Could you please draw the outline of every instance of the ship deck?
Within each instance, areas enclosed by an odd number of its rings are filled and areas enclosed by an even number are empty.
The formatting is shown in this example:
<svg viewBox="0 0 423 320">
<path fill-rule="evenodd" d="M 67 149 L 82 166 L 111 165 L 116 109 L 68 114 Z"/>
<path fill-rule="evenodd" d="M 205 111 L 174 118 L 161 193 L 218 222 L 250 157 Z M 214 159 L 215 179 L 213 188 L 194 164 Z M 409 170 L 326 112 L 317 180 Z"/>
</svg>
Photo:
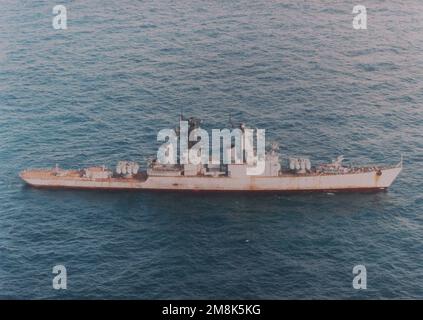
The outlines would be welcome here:
<svg viewBox="0 0 423 320">
<path fill-rule="evenodd" d="M 102 178 L 98 178 L 94 179 L 83 176 L 80 170 L 61 170 L 57 171 L 53 169 L 33 169 L 29 170 L 26 170 L 20 173 L 20 177 L 25 180 L 28 179 L 37 179 L 62 180 L 80 180 L 105 182 L 109 181 L 120 182 L 141 182 L 146 180 L 146 177 L 144 173 L 137 174 L 136 176 L 128 178 L 120 177 Z"/>
<path fill-rule="evenodd" d="M 73 180 L 77 179 L 84 180 L 109 181 L 124 182 L 141 182 L 146 181 L 148 177 L 146 172 L 142 171 L 133 177 L 122 177 L 100 178 L 93 179 L 83 176 L 82 170 L 72 169 L 68 170 L 56 169 L 29 169 L 21 172 L 20 175 L 22 179 L 30 178 L 60 180 Z M 253 176 L 256 178 L 267 178 L 290 177 L 305 177 L 322 176 L 345 175 L 373 172 L 400 167 L 397 165 L 390 166 L 375 166 L 351 168 L 344 172 L 340 171 L 328 172 L 327 171 L 323 172 L 315 171 L 304 173 L 295 173 L 287 171 L 283 171 L 277 176 Z M 214 177 L 203 175 L 189 176 L 193 178 L 197 177 L 215 179 L 224 179 L 231 177 L 224 175 Z M 181 178 L 185 176 L 177 176 Z M 156 175 L 149 175 L 153 177 Z"/>
</svg>

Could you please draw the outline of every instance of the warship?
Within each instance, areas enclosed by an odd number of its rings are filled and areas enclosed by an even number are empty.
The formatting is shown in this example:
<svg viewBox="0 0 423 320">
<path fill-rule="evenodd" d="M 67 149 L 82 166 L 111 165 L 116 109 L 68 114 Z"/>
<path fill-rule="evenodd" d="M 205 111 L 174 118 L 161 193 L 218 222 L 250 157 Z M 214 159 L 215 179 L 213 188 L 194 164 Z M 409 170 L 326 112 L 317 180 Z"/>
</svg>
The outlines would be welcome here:
<svg viewBox="0 0 423 320">
<path fill-rule="evenodd" d="M 266 153 L 264 161 L 265 165 L 262 174 L 256 175 L 248 175 L 247 170 L 249 165 L 245 159 L 240 163 L 200 164 L 187 163 L 183 164 L 161 164 L 156 157 L 150 160 L 145 170 L 141 170 L 138 163 L 130 161 L 119 161 L 114 171 L 104 166 L 97 166 L 80 169 L 62 169 L 57 165 L 50 169 L 30 169 L 20 172 L 20 176 L 28 185 L 39 188 L 58 188 L 112 190 L 146 190 L 169 191 L 208 191 L 227 192 L 231 191 L 246 192 L 349 192 L 382 191 L 390 187 L 402 169 L 403 161 L 393 165 L 370 165 L 364 166 L 344 165 L 344 156 L 339 156 L 332 162 L 313 165 L 308 157 L 287 157 L 282 161 L 276 143 Z M 199 127 L 200 120 L 193 118 L 189 118 L 189 131 Z M 244 130 L 246 125 L 242 124 L 238 127 Z M 190 141 L 189 149 L 194 145 Z M 232 143 L 230 148 L 236 147 Z"/>
</svg>

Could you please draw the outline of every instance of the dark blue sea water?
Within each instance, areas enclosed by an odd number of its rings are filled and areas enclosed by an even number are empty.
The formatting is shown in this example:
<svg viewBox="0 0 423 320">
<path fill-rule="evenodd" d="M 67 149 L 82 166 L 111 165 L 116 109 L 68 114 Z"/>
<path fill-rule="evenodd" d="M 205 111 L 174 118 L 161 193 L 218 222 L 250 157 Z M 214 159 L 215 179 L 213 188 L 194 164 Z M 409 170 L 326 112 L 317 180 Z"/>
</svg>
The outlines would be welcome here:
<svg viewBox="0 0 423 320">
<path fill-rule="evenodd" d="M 367 1 L 368 30 L 353 30 L 352 25 L 354 1 L 127 1 L 60 1 L 68 8 L 68 30 L 52 29 L 52 9 L 56 1 L 0 1 L 0 298 L 423 298 L 422 140 L 423 68 L 423 1 Z M 405 169 L 386 194 L 225 195 L 63 191 L 36 190 L 24 186 L 18 176 L 19 171 L 31 167 L 80 167 L 96 164 L 114 165 L 118 160 L 131 159 L 142 163 L 158 149 L 157 130 L 175 127 L 181 107 L 185 114 L 203 118 L 207 128 L 225 128 L 230 112 L 233 118 L 267 130 L 267 140 L 279 140 L 283 154 L 308 154 L 314 162 L 325 161 L 342 154 L 359 162 L 398 162 L 403 152 Z M 67 266 L 68 290 L 52 289 L 52 267 L 58 264 Z M 367 290 L 352 289 L 353 267 L 363 263 L 367 269 Z"/>
</svg>

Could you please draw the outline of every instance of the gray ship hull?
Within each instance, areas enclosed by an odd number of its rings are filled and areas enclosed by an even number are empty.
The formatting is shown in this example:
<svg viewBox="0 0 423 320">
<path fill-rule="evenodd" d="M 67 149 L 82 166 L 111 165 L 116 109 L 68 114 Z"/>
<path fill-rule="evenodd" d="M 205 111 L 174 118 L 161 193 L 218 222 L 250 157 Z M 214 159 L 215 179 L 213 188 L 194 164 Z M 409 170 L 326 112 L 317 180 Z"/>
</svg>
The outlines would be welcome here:
<svg viewBox="0 0 423 320">
<path fill-rule="evenodd" d="M 215 191 L 220 192 L 235 191 L 242 192 L 246 191 L 253 192 L 308 192 L 371 191 L 381 191 L 387 189 L 393 183 L 403 167 L 398 166 L 375 171 L 341 174 L 328 174 L 282 175 L 273 177 L 263 176 L 227 177 L 192 176 L 149 176 L 145 179 L 127 178 L 90 179 L 71 175 L 58 177 L 48 171 L 29 170 L 21 173 L 21 178 L 28 184 L 35 187 L 46 188 L 96 189 L 105 190 L 147 190 L 170 191 Z"/>
</svg>

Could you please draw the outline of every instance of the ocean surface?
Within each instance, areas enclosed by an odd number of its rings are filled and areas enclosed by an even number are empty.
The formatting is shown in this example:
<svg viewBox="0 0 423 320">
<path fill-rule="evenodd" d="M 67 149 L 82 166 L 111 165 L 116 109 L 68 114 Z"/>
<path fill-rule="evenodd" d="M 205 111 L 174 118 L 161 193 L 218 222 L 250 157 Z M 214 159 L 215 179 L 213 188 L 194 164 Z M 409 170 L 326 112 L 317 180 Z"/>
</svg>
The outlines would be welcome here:
<svg viewBox="0 0 423 320">
<path fill-rule="evenodd" d="M 128 1 L 59 1 L 67 7 L 68 30 L 52 29 L 54 1 L 0 1 L 0 298 L 101 299 L 243 298 L 298 299 L 313 298 L 423 298 L 423 199 L 422 195 L 423 125 L 423 1 L 367 1 L 367 30 L 352 29 L 354 1 Z M 26 168 L 62 166 L 76 168 L 97 164 L 112 166 L 119 160 L 136 160 L 144 165 L 161 144 L 155 140 L 160 129 L 176 127 L 181 108 L 186 116 L 202 117 L 206 129 L 228 127 L 228 118 L 266 130 L 267 141 L 279 141 L 282 155 L 308 155 L 315 164 L 343 154 L 355 163 L 397 163 L 404 154 L 404 169 L 388 192 L 372 194 L 308 194 L 290 195 L 194 194 L 37 190 L 24 186 L 17 173 Z M 53 266 L 61 264 L 67 268 L 67 290 L 53 290 Z M 354 290 L 352 267 L 361 264 L 367 268 L 367 290 Z"/>
</svg>

